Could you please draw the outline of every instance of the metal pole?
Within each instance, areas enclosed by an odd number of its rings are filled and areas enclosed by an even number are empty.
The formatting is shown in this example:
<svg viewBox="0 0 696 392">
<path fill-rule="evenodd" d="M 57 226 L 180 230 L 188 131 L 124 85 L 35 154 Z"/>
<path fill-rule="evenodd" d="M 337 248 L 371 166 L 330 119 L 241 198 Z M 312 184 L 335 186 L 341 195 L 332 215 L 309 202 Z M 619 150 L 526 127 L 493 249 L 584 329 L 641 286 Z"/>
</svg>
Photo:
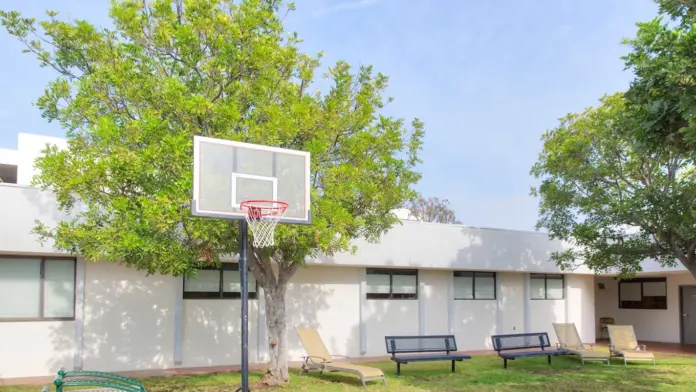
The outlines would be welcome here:
<svg viewBox="0 0 696 392">
<path fill-rule="evenodd" d="M 248 279 L 247 256 L 248 225 L 246 220 L 240 220 L 240 227 L 239 244 L 240 248 L 239 259 L 239 265 L 241 288 L 241 341 L 242 348 L 241 365 L 241 375 L 242 379 L 241 386 L 241 392 L 249 392 L 248 369 Z"/>
</svg>

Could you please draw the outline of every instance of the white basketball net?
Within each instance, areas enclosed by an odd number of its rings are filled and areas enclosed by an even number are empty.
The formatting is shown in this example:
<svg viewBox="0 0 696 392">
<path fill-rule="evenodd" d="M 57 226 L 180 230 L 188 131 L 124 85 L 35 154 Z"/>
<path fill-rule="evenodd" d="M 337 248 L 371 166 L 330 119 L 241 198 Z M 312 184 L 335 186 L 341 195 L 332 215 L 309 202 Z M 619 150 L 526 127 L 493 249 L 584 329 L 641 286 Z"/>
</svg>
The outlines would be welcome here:
<svg viewBox="0 0 696 392">
<path fill-rule="evenodd" d="M 287 203 L 277 201 L 255 200 L 251 200 L 241 203 L 240 207 L 242 211 L 246 213 L 246 219 L 249 228 L 253 234 L 253 245 L 258 248 L 274 246 L 274 231 L 276 226 L 280 219 L 284 214 L 287 208 Z"/>
</svg>

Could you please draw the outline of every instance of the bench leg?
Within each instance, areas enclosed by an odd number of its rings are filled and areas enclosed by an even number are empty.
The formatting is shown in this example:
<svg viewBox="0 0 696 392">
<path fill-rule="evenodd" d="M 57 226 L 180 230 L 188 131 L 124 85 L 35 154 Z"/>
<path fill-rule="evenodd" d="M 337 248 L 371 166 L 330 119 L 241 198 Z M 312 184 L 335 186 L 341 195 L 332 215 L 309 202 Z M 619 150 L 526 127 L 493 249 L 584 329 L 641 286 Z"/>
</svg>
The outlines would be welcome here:
<svg viewBox="0 0 696 392">
<path fill-rule="evenodd" d="M 504 369 L 507 369 L 507 358 L 504 358 Z"/>
<path fill-rule="evenodd" d="M 398 361 L 397 364 L 397 376 L 401 375 L 400 374 L 400 365 L 401 365 Z"/>
<path fill-rule="evenodd" d="M 551 355 L 546 356 L 548 357 L 548 364 L 551 365 Z"/>
<path fill-rule="evenodd" d="M 455 372 L 455 362 L 454 360 L 450 361 L 452 362 L 451 365 L 451 371 L 454 372 Z"/>
</svg>

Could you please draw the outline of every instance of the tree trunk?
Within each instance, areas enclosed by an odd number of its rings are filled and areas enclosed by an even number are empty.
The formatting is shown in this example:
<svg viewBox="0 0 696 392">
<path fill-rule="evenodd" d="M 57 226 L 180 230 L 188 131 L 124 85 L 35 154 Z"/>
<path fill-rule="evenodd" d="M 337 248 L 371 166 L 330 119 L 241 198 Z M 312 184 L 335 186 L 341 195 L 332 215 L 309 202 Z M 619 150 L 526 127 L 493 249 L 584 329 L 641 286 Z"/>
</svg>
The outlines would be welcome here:
<svg viewBox="0 0 696 392">
<path fill-rule="evenodd" d="M 264 287 L 264 292 L 269 349 L 270 357 L 266 373 L 260 382 L 264 386 L 278 386 L 284 384 L 289 381 L 287 354 L 287 345 L 286 310 L 285 296 L 287 285 L 287 281 L 280 280 L 270 287 Z"/>
</svg>

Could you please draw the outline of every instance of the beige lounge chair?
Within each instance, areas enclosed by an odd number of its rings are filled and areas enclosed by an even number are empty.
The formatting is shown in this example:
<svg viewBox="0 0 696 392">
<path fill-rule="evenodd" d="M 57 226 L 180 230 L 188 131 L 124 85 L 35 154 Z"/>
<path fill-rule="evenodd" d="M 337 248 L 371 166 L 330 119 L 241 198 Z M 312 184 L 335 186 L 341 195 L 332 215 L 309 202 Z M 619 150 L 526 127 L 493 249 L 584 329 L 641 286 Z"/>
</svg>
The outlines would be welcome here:
<svg viewBox="0 0 696 392">
<path fill-rule="evenodd" d="M 634 330 L 633 325 L 607 325 L 608 329 L 610 342 L 610 350 L 612 357 L 623 357 L 625 366 L 628 361 L 652 361 L 655 366 L 655 358 L 653 353 L 646 351 L 646 345 L 638 345 Z"/>
<path fill-rule="evenodd" d="M 382 370 L 374 367 L 362 366 L 344 362 L 334 362 L 332 358 L 339 357 L 350 359 L 347 356 L 335 355 L 330 354 L 319 334 L 314 328 L 302 327 L 296 327 L 295 329 L 308 355 L 304 359 L 299 375 L 312 370 L 320 370 L 322 374 L 329 372 L 344 372 L 356 374 L 360 377 L 363 387 L 366 387 L 366 382 L 380 380 L 387 386 L 386 379 Z"/>
<path fill-rule="evenodd" d="M 600 361 L 605 362 L 610 366 L 610 354 L 608 351 L 598 350 L 594 349 L 594 344 L 587 343 L 583 343 L 574 323 L 552 323 L 558 340 L 558 348 L 565 349 L 571 354 L 578 355 L 583 366 L 584 366 L 585 361 Z"/>
</svg>

